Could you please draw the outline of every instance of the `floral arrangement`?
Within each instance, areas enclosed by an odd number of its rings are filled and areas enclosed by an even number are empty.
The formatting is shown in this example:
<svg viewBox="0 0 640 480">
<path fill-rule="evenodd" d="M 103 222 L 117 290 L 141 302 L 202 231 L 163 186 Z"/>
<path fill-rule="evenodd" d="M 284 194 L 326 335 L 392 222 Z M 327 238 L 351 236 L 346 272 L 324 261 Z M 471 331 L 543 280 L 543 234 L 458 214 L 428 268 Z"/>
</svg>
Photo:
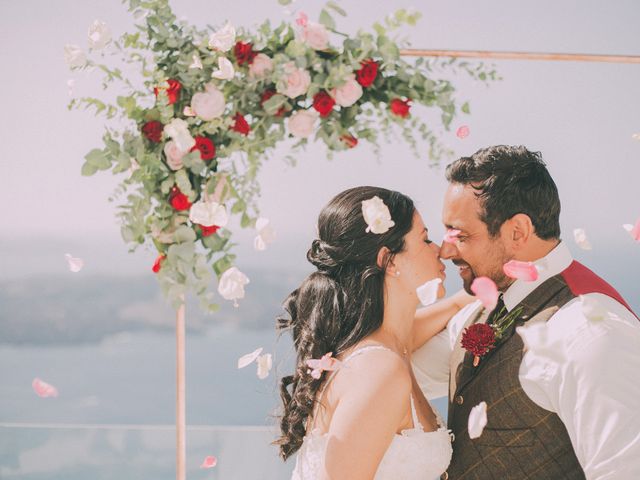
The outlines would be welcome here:
<svg viewBox="0 0 640 480">
<path fill-rule="evenodd" d="M 434 77 L 434 70 L 461 70 L 483 81 L 496 79 L 495 73 L 478 64 L 417 60 L 411 64 L 403 59 L 390 33 L 402 24 L 414 25 L 419 15 L 402 10 L 374 27 L 374 33 L 359 32 L 353 37 L 338 33 L 331 13 L 346 14 L 335 2 L 328 2 L 316 24 L 300 12 L 294 21 L 274 27 L 267 21 L 252 32 L 227 24 L 201 31 L 177 19 L 166 0 L 124 0 L 136 19 L 136 31 L 113 39 L 109 27 L 97 20 L 88 31 L 90 53 L 101 59 L 94 62 L 79 46 L 65 45 L 65 58 L 72 71 L 97 69 L 104 74 L 104 88 L 113 94 L 111 100 L 86 97 L 72 99 L 68 108 L 92 108 L 110 120 L 103 138 L 104 146 L 87 153 L 81 174 L 89 176 L 105 169 L 126 176 L 113 197 L 124 200 L 119 207 L 122 237 L 134 248 L 151 240 L 159 254 L 153 268 L 164 292 L 175 307 L 182 304 L 187 289 L 197 293 L 204 310 L 216 310 L 210 290 L 212 271 L 220 278 L 219 294 L 232 301 L 243 297 L 248 278 L 232 266 L 236 257 L 231 252 L 231 232 L 225 228 L 231 216 L 239 216 L 241 227 L 257 227 L 256 248 L 264 249 L 274 236 L 267 219 L 259 218 L 257 173 L 270 152 L 282 141 L 292 140 L 294 150 L 305 146 L 312 139 L 321 140 L 331 152 L 356 148 L 363 140 L 372 144 L 377 152 L 379 134 L 387 135 L 396 128 L 418 155 L 417 133 L 426 144 L 433 163 L 448 154 L 431 127 L 411 112 L 415 104 L 440 111 L 441 127 L 448 129 L 456 113 L 469 111 L 468 103 L 456 104 L 452 82 Z M 115 56 L 118 66 L 109 66 L 107 60 Z"/>
</svg>

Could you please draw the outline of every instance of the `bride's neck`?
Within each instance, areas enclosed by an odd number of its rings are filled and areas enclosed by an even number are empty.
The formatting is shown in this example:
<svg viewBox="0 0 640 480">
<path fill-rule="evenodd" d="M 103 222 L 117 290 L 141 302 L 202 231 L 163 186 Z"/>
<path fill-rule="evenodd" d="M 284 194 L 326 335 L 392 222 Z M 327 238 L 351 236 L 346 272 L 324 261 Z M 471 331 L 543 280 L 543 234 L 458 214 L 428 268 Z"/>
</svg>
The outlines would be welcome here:
<svg viewBox="0 0 640 480">
<path fill-rule="evenodd" d="M 399 354 L 404 355 L 411 350 L 413 325 L 416 309 L 416 305 L 411 301 L 392 301 L 391 296 L 387 296 L 384 309 L 382 324 L 378 331 L 382 341 L 395 348 Z"/>
</svg>

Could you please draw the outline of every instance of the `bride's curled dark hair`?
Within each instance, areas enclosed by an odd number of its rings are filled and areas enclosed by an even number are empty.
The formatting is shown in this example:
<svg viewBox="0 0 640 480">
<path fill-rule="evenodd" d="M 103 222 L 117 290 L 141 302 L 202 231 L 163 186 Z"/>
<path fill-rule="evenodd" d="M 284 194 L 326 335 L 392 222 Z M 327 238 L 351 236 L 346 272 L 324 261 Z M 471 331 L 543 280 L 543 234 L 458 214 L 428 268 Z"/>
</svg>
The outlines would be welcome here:
<svg viewBox="0 0 640 480">
<path fill-rule="evenodd" d="M 318 219 L 319 238 L 314 239 L 306 257 L 316 268 L 285 301 L 283 306 L 288 315 L 278 318 L 279 330 L 291 329 L 297 355 L 295 373 L 282 378 L 280 387 L 284 410 L 280 422 L 281 436 L 275 443 L 279 445 L 281 457 L 285 460 L 299 449 L 302 443 L 308 418 L 313 412 L 316 394 L 325 379 L 325 373 L 317 380 L 308 373 L 306 360 L 319 358 L 331 351 L 335 357 L 375 331 L 382 325 L 384 308 L 384 272 L 393 255 L 404 250 L 404 237 L 411 229 L 415 208 L 411 199 L 398 192 L 376 187 L 365 186 L 349 189 L 339 194 L 324 207 Z M 395 225 L 384 234 L 366 233 L 367 226 L 362 213 L 362 202 L 378 196 L 388 208 Z M 385 245 L 390 251 L 382 268 L 377 265 L 378 252 Z"/>
</svg>

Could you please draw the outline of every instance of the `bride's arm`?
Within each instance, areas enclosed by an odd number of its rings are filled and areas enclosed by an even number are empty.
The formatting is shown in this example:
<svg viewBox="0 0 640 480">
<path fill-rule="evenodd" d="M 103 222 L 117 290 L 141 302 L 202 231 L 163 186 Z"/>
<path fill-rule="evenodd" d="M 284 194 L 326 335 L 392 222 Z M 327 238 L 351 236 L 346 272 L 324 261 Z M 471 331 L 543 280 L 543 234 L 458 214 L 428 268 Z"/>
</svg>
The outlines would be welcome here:
<svg viewBox="0 0 640 480">
<path fill-rule="evenodd" d="M 341 381 L 333 384 L 338 397 L 338 402 L 332 416 L 328 436 L 322 480 L 369 480 L 373 478 L 384 455 L 410 409 L 411 378 L 406 366 L 402 359 L 394 353 L 386 351 L 372 351 L 353 359 L 334 381 Z"/>
<path fill-rule="evenodd" d="M 449 320 L 461 309 L 476 299 L 475 297 L 468 294 L 463 290 L 461 290 L 452 296 L 437 302 L 429 306 L 417 310 L 414 321 L 413 334 L 413 342 L 412 349 L 415 350 L 420 347 L 426 342 L 445 328 Z"/>
</svg>

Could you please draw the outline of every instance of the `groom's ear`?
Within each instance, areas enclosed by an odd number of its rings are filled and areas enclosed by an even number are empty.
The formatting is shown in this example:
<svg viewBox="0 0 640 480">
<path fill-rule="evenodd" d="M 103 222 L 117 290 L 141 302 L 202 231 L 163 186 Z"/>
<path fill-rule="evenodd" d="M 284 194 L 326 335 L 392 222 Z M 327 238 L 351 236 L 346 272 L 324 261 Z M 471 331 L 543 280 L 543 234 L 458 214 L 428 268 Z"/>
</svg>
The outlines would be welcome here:
<svg viewBox="0 0 640 480">
<path fill-rule="evenodd" d="M 529 216 L 522 213 L 520 213 L 515 215 L 508 220 L 508 227 L 509 239 L 515 248 L 521 247 L 527 244 L 535 233 L 535 229 Z"/>
</svg>

